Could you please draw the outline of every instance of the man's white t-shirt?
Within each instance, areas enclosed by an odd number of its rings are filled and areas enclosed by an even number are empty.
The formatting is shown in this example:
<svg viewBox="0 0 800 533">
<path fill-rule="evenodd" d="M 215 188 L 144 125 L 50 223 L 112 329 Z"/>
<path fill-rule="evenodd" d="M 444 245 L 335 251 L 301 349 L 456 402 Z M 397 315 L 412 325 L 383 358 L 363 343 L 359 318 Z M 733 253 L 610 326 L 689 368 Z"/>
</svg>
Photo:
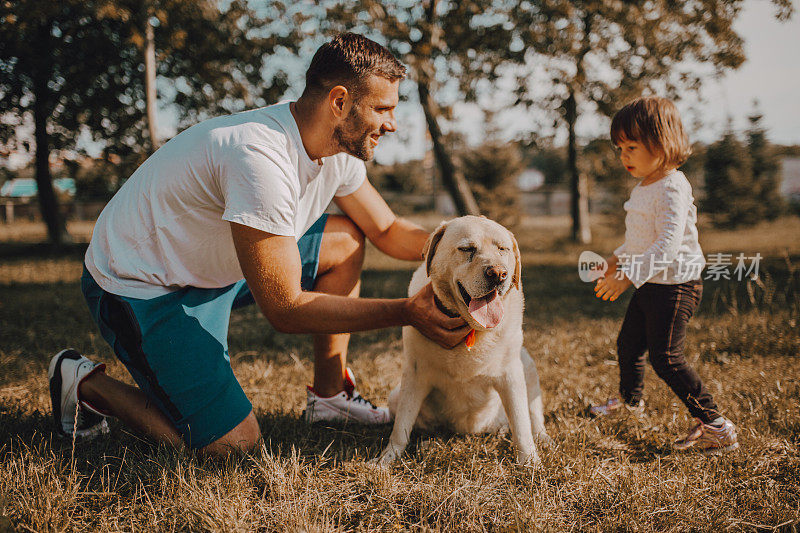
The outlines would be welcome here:
<svg viewBox="0 0 800 533">
<path fill-rule="evenodd" d="M 235 222 L 274 234 L 299 238 L 322 215 L 334 196 L 352 195 L 363 183 L 367 175 L 363 161 L 343 153 L 324 158 L 322 164 L 309 159 L 287 102 L 272 106 L 204 121 L 180 133 L 160 148 L 138 168 L 111 200 L 98 218 L 85 260 L 88 271 L 103 290 L 126 297 L 149 299 L 184 287 L 221 288 L 241 280 L 243 276 L 234 247 L 229 222 Z"/>
</svg>

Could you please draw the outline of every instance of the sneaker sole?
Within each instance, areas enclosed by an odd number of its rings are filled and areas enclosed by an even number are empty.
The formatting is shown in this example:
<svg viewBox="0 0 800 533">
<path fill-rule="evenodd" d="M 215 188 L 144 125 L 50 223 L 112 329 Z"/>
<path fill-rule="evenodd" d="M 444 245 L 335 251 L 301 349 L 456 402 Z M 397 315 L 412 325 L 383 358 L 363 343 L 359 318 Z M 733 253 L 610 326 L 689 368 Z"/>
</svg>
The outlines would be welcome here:
<svg viewBox="0 0 800 533">
<path fill-rule="evenodd" d="M 48 370 L 50 394 L 53 414 L 58 434 L 65 437 L 69 436 L 63 431 L 61 417 L 61 406 L 62 378 L 61 367 L 64 360 L 78 360 L 82 357 L 75 349 L 65 349 L 55 355 L 51 361 Z"/>
<path fill-rule="evenodd" d="M 734 450 L 739 448 L 739 443 L 737 442 L 725 447 L 719 448 L 712 448 L 700 451 L 705 455 L 720 455 Z"/>
<path fill-rule="evenodd" d="M 704 449 L 696 448 L 692 446 L 681 448 L 673 446 L 673 450 L 679 453 L 686 453 L 695 451 L 701 454 L 706 455 L 718 455 L 726 453 L 734 450 L 739 447 L 739 443 L 737 442 L 730 445 L 719 448 L 708 448 Z"/>
<path fill-rule="evenodd" d="M 109 433 L 110 429 L 106 418 L 102 418 L 100 422 L 88 428 L 81 430 L 76 430 L 75 434 L 75 438 L 84 442 L 92 440 L 101 435 L 105 435 Z"/>
<path fill-rule="evenodd" d="M 616 417 L 624 415 L 624 414 L 631 415 L 638 417 L 644 416 L 645 412 L 644 409 L 638 410 L 621 407 L 611 411 L 599 412 L 592 411 L 590 407 L 587 411 L 590 418 L 595 418 Z"/>
<path fill-rule="evenodd" d="M 324 424 L 327 423 L 344 424 L 353 423 L 357 424 L 360 423 L 349 418 L 349 411 L 334 407 L 333 409 L 337 411 L 337 416 L 330 418 L 308 420 L 308 409 L 304 410 L 301 416 L 304 421 L 312 425 Z M 313 414 L 314 409 L 310 410 Z"/>
<path fill-rule="evenodd" d="M 338 412 L 340 416 L 322 419 L 308 420 L 307 415 L 308 409 L 304 410 L 301 415 L 301 419 L 307 423 L 312 425 L 325 424 L 327 423 L 332 424 L 352 424 L 368 426 L 380 426 L 388 424 L 392 422 L 392 419 L 385 422 L 372 422 L 360 421 L 352 418 L 349 414 L 353 411 L 338 409 L 340 408 L 332 407 Z"/>
</svg>

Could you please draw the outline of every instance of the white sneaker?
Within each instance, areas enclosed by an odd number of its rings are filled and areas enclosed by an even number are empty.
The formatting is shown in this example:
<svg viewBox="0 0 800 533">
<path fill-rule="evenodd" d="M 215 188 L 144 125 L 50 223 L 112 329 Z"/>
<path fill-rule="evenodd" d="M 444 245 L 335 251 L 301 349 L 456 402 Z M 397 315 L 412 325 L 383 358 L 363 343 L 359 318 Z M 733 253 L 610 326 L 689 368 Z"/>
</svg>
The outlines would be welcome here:
<svg viewBox="0 0 800 533">
<path fill-rule="evenodd" d="M 590 406 L 589 410 L 589 414 L 594 417 L 601 417 L 620 414 L 625 411 L 634 415 L 640 416 L 644 413 L 645 405 L 644 400 L 640 399 L 636 404 L 628 404 L 622 401 L 618 398 L 610 398 L 603 404 Z"/>
<path fill-rule="evenodd" d="M 720 417 L 722 419 L 718 425 L 703 423 L 700 419 L 696 419 L 696 423 L 689 431 L 685 437 L 679 439 L 673 443 L 673 448 L 678 451 L 696 450 L 702 453 L 713 455 L 733 451 L 739 447 L 736 429 L 733 423 L 728 419 Z"/>
<path fill-rule="evenodd" d="M 386 424 L 392 420 L 388 408 L 376 406 L 361 396 L 355 389 L 355 379 L 350 368 L 347 368 L 345 376 L 344 390 L 330 398 L 324 398 L 317 395 L 311 386 L 307 386 L 307 406 L 302 416 L 305 421 L 311 423 L 326 421 L 337 422 L 349 422 L 372 425 Z"/>
<path fill-rule="evenodd" d="M 91 438 L 110 432 L 104 414 L 94 408 L 83 401 L 78 401 L 78 389 L 81 382 L 92 374 L 105 370 L 105 365 L 94 363 L 73 349 L 66 349 L 53 356 L 48 369 L 49 384 L 53 413 L 58 432 L 63 436 L 81 438 Z"/>
</svg>

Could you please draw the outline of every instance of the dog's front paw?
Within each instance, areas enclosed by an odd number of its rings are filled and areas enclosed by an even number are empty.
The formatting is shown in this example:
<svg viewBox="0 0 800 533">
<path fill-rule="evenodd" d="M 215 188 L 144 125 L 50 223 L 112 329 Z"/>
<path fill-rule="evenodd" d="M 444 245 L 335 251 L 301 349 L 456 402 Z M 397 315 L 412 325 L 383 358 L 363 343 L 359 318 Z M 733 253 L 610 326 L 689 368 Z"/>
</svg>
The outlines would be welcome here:
<svg viewBox="0 0 800 533">
<path fill-rule="evenodd" d="M 537 469 L 541 468 L 542 464 L 541 460 L 537 452 L 535 450 L 531 453 L 519 452 L 517 454 L 516 461 L 519 466 L 530 468 Z"/>
<path fill-rule="evenodd" d="M 379 457 L 376 458 L 369 461 L 369 463 L 375 465 L 383 467 L 389 466 L 398 460 L 402 454 L 402 450 L 397 449 L 391 445 L 388 445 L 384 450 Z"/>
<path fill-rule="evenodd" d="M 541 432 L 534 434 L 534 438 L 537 443 L 542 446 L 549 447 L 555 447 L 555 442 L 545 431 L 541 431 Z"/>
</svg>

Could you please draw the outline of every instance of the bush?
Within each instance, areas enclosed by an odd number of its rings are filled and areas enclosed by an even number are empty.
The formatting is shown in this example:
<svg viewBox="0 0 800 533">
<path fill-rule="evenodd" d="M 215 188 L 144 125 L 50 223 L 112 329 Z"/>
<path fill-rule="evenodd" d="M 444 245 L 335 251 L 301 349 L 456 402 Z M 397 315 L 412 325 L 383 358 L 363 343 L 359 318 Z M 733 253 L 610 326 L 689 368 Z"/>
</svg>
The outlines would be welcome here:
<svg viewBox="0 0 800 533">
<path fill-rule="evenodd" d="M 510 229 L 518 223 L 520 218 L 519 189 L 516 181 L 523 168 L 523 161 L 518 146 L 513 143 L 502 143 L 490 142 L 463 153 L 461 160 L 463 171 L 482 213 Z"/>
<path fill-rule="evenodd" d="M 703 210 L 711 215 L 714 223 L 722 227 L 734 227 L 754 224 L 764 219 L 773 219 L 781 214 L 786 208 L 779 192 L 780 168 L 778 151 L 768 142 L 764 129 L 760 126 L 761 115 L 754 113 L 750 118 L 751 126 L 747 133 L 747 143 L 741 142 L 732 131 L 726 132 L 722 138 L 707 148 L 705 167 L 705 200 L 702 205 Z"/>
<path fill-rule="evenodd" d="M 785 204 L 779 193 L 780 181 L 780 163 L 778 151 L 767 139 L 765 130 L 761 125 L 762 115 L 755 112 L 749 118 L 751 125 L 747 133 L 748 139 L 748 148 L 752 161 L 753 179 L 762 209 L 762 217 L 772 220 L 781 215 L 785 209 Z"/>
<path fill-rule="evenodd" d="M 532 156 L 529 156 L 528 165 L 538 169 L 544 174 L 545 185 L 559 185 L 568 183 L 567 176 L 568 172 L 567 167 L 567 156 L 565 147 L 552 147 L 549 146 L 536 149 Z"/>
<path fill-rule="evenodd" d="M 426 169 L 424 160 L 413 160 L 386 165 L 368 163 L 368 173 L 370 180 L 378 190 L 391 192 L 413 194 L 424 194 L 430 192 L 430 175 L 434 169 Z"/>
<path fill-rule="evenodd" d="M 728 131 L 721 139 L 708 147 L 706 155 L 705 174 L 705 200 L 702 207 L 704 211 L 711 215 L 716 226 L 733 227 L 753 224 L 760 220 L 763 213 L 753 179 L 752 160 L 745 146 L 732 131 Z"/>
</svg>

